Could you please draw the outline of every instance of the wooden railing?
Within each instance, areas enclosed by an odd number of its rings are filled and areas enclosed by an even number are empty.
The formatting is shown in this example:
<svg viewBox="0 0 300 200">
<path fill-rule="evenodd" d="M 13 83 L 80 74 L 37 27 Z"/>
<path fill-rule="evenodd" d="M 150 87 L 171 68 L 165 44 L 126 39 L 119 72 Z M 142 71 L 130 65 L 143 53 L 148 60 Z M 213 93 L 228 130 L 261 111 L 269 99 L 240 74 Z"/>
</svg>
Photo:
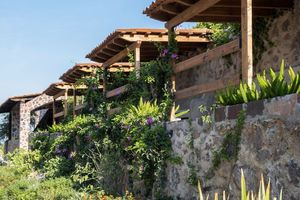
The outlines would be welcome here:
<svg viewBox="0 0 300 200">
<path fill-rule="evenodd" d="M 233 41 L 215 48 L 206 52 L 193 57 L 182 62 L 178 63 L 174 65 L 174 70 L 175 74 L 188 70 L 210 61 L 240 51 L 240 41 L 241 40 L 237 39 Z M 217 80 L 207 83 L 200 84 L 196 85 L 180 90 L 175 93 L 175 100 L 179 100 L 195 96 L 203 93 L 215 91 L 231 86 L 238 85 L 240 82 L 240 74 L 235 74 L 229 78 Z"/>
<path fill-rule="evenodd" d="M 217 80 L 209 83 L 199 84 L 200 85 L 195 85 L 191 87 L 177 91 L 175 94 L 175 99 L 178 100 L 179 100 L 195 96 L 203 93 L 215 91 L 226 88 L 226 87 L 238 85 L 240 82 L 240 75 L 236 75 L 230 78 Z"/>
<path fill-rule="evenodd" d="M 193 57 L 182 62 L 178 63 L 174 66 L 174 71 L 175 73 L 179 73 L 195 67 L 202 64 L 207 62 L 221 57 L 226 55 L 231 54 L 240 50 L 240 41 L 241 40 L 237 39 L 233 41 L 215 48 L 206 52 Z"/>
<path fill-rule="evenodd" d="M 128 89 L 129 85 L 125 85 L 123 86 L 122 86 L 113 90 L 107 92 L 106 94 L 106 98 L 110 98 L 116 96 L 117 96 L 124 93 L 128 91 Z"/>
</svg>

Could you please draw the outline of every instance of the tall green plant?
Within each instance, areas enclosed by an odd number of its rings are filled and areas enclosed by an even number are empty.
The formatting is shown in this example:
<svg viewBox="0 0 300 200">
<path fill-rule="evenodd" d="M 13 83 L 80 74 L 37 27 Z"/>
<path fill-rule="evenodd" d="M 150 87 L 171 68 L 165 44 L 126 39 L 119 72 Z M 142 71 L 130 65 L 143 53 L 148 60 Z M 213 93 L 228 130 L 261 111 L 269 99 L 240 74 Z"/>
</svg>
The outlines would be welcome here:
<svg viewBox="0 0 300 200">
<path fill-rule="evenodd" d="M 270 180 L 267 185 L 266 187 L 265 185 L 263 176 L 261 177 L 259 189 L 258 193 L 255 195 L 253 191 L 247 191 L 246 182 L 243 170 L 241 170 L 241 183 L 240 181 L 241 187 L 241 200 L 272 200 L 271 194 L 270 193 L 271 189 Z M 204 199 L 208 200 L 209 199 L 209 195 L 206 196 L 206 199 L 203 194 L 201 184 L 199 180 L 198 182 L 198 186 L 199 200 L 204 200 Z M 221 194 L 223 200 L 230 200 L 229 195 L 226 195 L 225 190 L 222 195 Z M 273 200 L 282 200 L 283 198 L 282 190 L 281 190 L 279 198 L 274 197 Z M 218 200 L 219 194 L 217 193 L 215 193 L 214 198 L 214 200 Z"/>
<path fill-rule="evenodd" d="M 254 82 L 251 88 L 245 83 L 241 83 L 239 87 L 232 87 L 228 88 L 224 91 L 218 93 L 217 98 L 217 103 L 221 105 L 232 105 L 236 104 L 245 103 L 252 101 L 263 99 L 274 98 L 272 97 L 282 96 L 295 93 L 300 93 L 300 72 L 296 73 L 291 66 L 288 71 L 289 76 L 287 79 L 285 76 L 285 63 L 286 62 L 282 61 L 279 72 L 276 74 L 274 70 L 270 68 L 268 75 L 265 70 L 262 74 L 257 74 L 258 87 Z"/>
</svg>

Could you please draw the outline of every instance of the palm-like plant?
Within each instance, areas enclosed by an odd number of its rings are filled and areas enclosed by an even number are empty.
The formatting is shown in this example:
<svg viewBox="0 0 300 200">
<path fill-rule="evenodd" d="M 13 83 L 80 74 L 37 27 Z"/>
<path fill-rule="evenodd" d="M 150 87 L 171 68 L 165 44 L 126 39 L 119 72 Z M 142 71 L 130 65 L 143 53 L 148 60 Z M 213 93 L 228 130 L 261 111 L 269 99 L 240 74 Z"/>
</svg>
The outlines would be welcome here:
<svg viewBox="0 0 300 200">
<path fill-rule="evenodd" d="M 261 178 L 259 190 L 257 195 L 255 195 L 253 191 L 249 192 L 247 191 L 246 182 L 243 170 L 241 170 L 241 200 L 272 200 L 270 193 L 271 188 L 270 183 L 270 179 L 268 182 L 267 187 L 265 187 L 264 179 L 262 175 Z M 209 195 L 205 196 L 207 197 L 205 199 L 202 191 L 200 182 L 198 182 L 199 200 L 209 200 Z M 222 200 L 229 200 L 229 195 L 226 195 L 225 190 L 222 195 Z M 282 200 L 282 190 L 281 190 L 279 198 L 274 197 L 273 200 Z M 219 193 L 215 193 L 214 198 L 214 200 L 218 200 L 219 195 L 217 194 Z"/>
</svg>

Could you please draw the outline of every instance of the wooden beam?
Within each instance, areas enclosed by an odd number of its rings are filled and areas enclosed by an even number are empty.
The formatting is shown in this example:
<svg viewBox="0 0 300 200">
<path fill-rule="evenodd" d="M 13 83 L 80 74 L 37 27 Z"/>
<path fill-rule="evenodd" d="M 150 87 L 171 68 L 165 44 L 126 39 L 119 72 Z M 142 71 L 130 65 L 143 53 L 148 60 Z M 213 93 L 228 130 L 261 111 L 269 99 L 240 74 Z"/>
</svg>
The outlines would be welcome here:
<svg viewBox="0 0 300 200">
<path fill-rule="evenodd" d="M 174 73 L 179 73 L 200 65 L 204 63 L 221 57 L 238 51 L 240 50 L 240 43 L 239 39 L 237 39 L 233 41 L 215 48 L 205 53 L 200 54 L 182 62 L 178 63 L 174 66 Z"/>
<path fill-rule="evenodd" d="M 252 11 L 252 0 L 242 0 L 241 12 L 242 14 L 241 19 L 241 25 L 242 31 L 241 29 L 242 35 L 242 80 L 247 83 L 250 87 L 252 86 L 253 72 L 253 39 L 252 20 L 252 16 L 253 18 Z"/>
<path fill-rule="evenodd" d="M 76 93 L 76 89 L 74 86 L 73 91 L 73 117 L 77 116 L 76 115 L 76 110 L 77 98 Z"/>
<path fill-rule="evenodd" d="M 173 96 L 174 95 L 176 91 L 176 73 L 175 75 L 174 70 L 172 70 L 171 81 L 171 90 Z M 176 119 L 176 108 L 175 101 L 173 98 L 173 104 L 171 108 L 170 117 L 170 121 L 175 121 Z M 175 30 L 174 28 L 170 28 L 168 31 L 168 39 L 169 43 L 168 45 L 170 46 L 174 36 L 176 36 Z M 175 59 L 171 59 L 169 62 L 170 65 L 172 69 L 174 69 L 175 63 Z M 172 53 L 176 53 L 178 52 L 174 52 Z"/>
<path fill-rule="evenodd" d="M 66 117 L 68 113 L 68 89 L 65 90 L 64 105 L 64 117 Z"/>
<path fill-rule="evenodd" d="M 52 106 L 53 112 L 53 124 L 56 124 L 55 116 L 56 112 L 56 106 L 55 102 L 56 102 L 54 98 L 53 97 L 53 102 Z"/>
<path fill-rule="evenodd" d="M 186 1 L 182 0 L 173 0 L 176 2 L 180 4 L 188 7 L 193 5 L 193 3 L 191 2 Z"/>
<path fill-rule="evenodd" d="M 119 61 L 123 58 L 127 56 L 129 52 L 135 50 L 135 48 L 141 45 L 141 43 L 142 42 L 138 41 L 132 44 L 127 48 L 126 48 L 111 58 L 109 59 L 104 63 L 103 62 L 103 67 L 106 68 L 115 63 Z"/>
<path fill-rule="evenodd" d="M 239 84 L 240 82 L 240 75 L 238 74 L 236 75 L 235 75 L 230 78 L 217 80 L 212 82 L 195 85 L 191 87 L 177 91 L 175 95 L 175 99 L 178 100 L 180 100 L 191 97 L 201 94 L 209 92 L 215 91 L 226 88 L 230 86 L 234 86 Z"/>
<path fill-rule="evenodd" d="M 116 96 L 117 96 L 124 93 L 128 91 L 128 89 L 129 85 L 126 85 L 122 86 L 113 90 L 107 92 L 106 97 L 109 98 Z"/>
<path fill-rule="evenodd" d="M 143 34 L 143 35 L 136 34 L 136 35 L 125 34 L 122 36 L 121 37 L 125 40 L 133 42 L 139 40 L 145 42 L 168 42 L 168 35 L 160 35 L 162 36 L 154 35 L 148 35 L 148 36 Z M 179 42 L 198 42 L 196 43 L 205 42 L 211 42 L 208 38 L 201 36 L 194 36 L 184 35 L 186 36 L 181 35 L 177 35 L 176 39 L 178 43 Z"/>
<path fill-rule="evenodd" d="M 54 100 L 55 100 L 60 97 L 64 95 L 65 93 L 64 89 L 63 91 L 62 91 L 57 94 L 53 96 Z"/>
<path fill-rule="evenodd" d="M 136 55 L 134 55 L 135 61 L 135 66 L 136 78 L 138 79 L 140 78 L 141 64 L 141 52 L 140 45 L 136 47 L 135 50 L 134 54 Z"/>
<path fill-rule="evenodd" d="M 121 108 L 119 107 L 115 108 L 114 108 L 107 111 L 108 116 L 110 116 L 121 111 Z"/>
<path fill-rule="evenodd" d="M 61 117 L 65 116 L 64 115 L 64 112 L 58 112 L 60 113 L 56 113 L 54 116 L 55 119 Z"/>
<path fill-rule="evenodd" d="M 200 13 L 211 7 L 220 1 L 221 0 L 201 0 L 194 4 L 190 7 L 185 10 L 184 11 L 173 18 L 166 23 L 165 26 L 168 29 L 170 29 L 186 21 L 187 21 L 195 16 Z"/>
</svg>

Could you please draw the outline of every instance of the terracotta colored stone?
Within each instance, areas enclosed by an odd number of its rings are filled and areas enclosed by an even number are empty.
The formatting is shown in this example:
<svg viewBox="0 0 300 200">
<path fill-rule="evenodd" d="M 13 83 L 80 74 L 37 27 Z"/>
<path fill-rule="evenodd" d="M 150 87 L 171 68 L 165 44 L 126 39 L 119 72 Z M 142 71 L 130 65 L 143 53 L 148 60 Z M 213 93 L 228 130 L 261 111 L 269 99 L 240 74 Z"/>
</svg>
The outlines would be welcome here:
<svg viewBox="0 0 300 200">
<path fill-rule="evenodd" d="M 226 116 L 226 112 L 225 114 L 226 109 L 225 108 L 227 107 L 218 107 L 220 108 L 216 108 L 215 113 L 215 121 L 218 122 L 225 120 Z"/>
<path fill-rule="evenodd" d="M 243 109 L 242 104 L 238 104 L 238 105 L 229 106 L 228 109 L 228 118 L 229 120 L 236 119 L 240 111 Z"/>
<path fill-rule="evenodd" d="M 249 102 L 247 105 L 247 107 L 246 114 L 252 116 L 250 117 L 254 117 L 254 116 L 263 114 L 264 106 L 264 101 L 262 100 L 260 100 L 258 101 Z"/>
</svg>

